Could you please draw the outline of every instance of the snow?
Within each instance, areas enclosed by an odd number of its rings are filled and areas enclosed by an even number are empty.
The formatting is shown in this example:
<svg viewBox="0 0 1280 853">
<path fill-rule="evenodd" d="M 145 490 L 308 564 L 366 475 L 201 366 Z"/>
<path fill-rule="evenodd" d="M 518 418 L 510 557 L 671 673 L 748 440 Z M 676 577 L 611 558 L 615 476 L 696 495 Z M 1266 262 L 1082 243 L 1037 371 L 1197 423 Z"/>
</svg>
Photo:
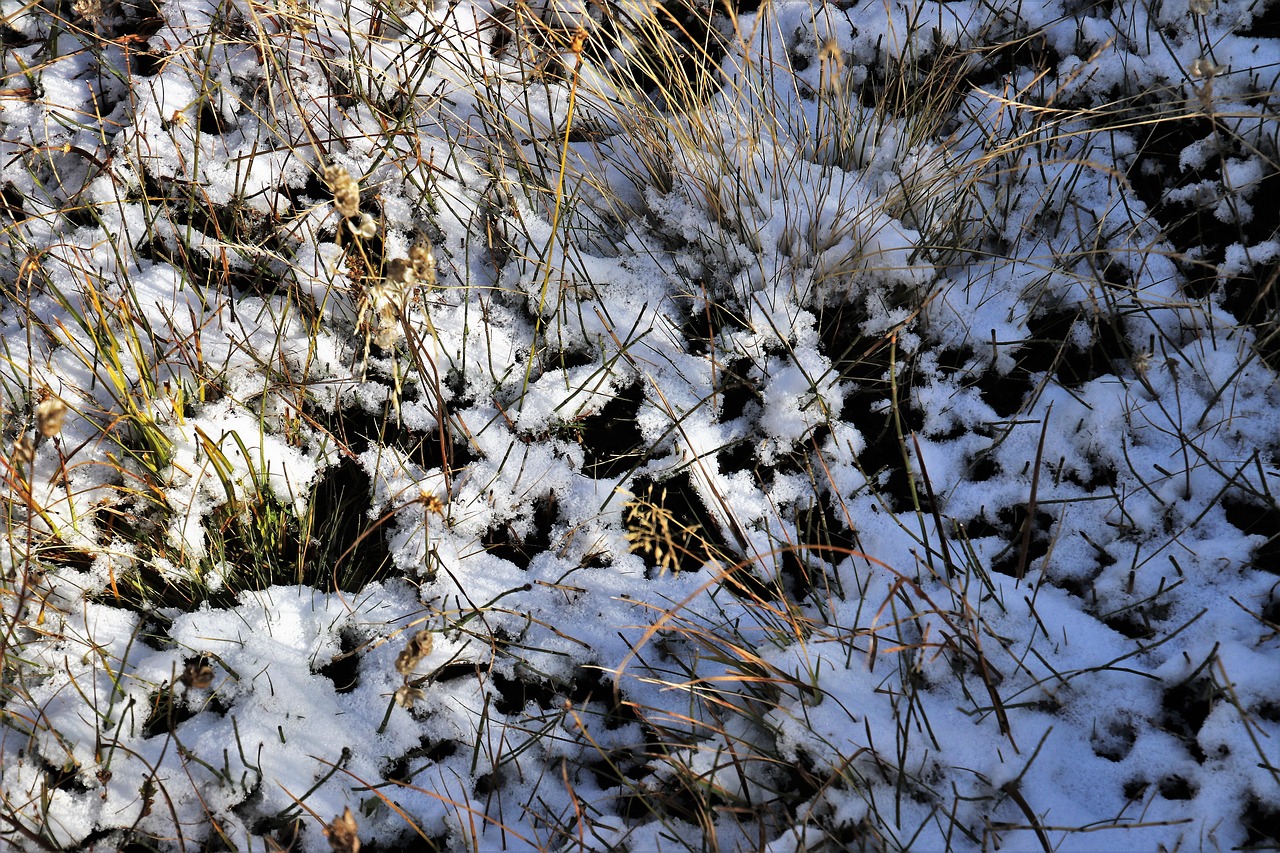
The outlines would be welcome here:
<svg viewBox="0 0 1280 853">
<path fill-rule="evenodd" d="M 322 827 L 350 807 L 365 843 L 472 849 L 814 849 L 824 844 L 921 849 L 1179 849 L 1273 843 L 1280 804 L 1280 681 L 1275 554 L 1280 418 L 1274 347 L 1276 116 L 1267 87 L 1280 62 L 1273 7 L 1247 0 L 1096 4 L 780 0 L 715 20 L 719 87 L 692 103 L 635 87 L 649 29 L 686 26 L 647 4 L 452 2 L 163 2 L 143 35 L 131 5 L 108 9 L 97 24 L 6 1 L 0 73 L 0 414 L 4 443 L 2 816 L 67 849 L 148 839 L 166 849 L 255 848 L 300 826 L 297 850 L 330 850 Z M 267 510 L 293 519 L 328 511 L 322 531 L 287 527 L 301 549 L 353 521 L 366 536 L 316 569 L 314 586 L 251 573 L 258 554 L 227 539 Z M 362 243 L 335 212 L 320 173 L 334 163 L 357 179 L 376 235 Z M 366 285 L 425 237 L 435 246 L 436 276 L 379 297 Z M 680 572 L 632 544 L 645 511 L 681 552 Z M 388 568 L 355 589 L 332 589 L 339 566 L 385 546 Z M 356 502 L 327 511 L 319 494 L 346 461 Z M 595 52 L 607 7 L 634 15 L 611 53 Z M 70 408 L 57 433 L 41 434 L 35 404 L 53 394 Z M 398 673 L 397 655 L 425 628 L 432 650 Z M 137 579 L 168 591 L 161 604 L 128 598 Z M 580 69 L 568 39 L 588 35 Z"/>
</svg>

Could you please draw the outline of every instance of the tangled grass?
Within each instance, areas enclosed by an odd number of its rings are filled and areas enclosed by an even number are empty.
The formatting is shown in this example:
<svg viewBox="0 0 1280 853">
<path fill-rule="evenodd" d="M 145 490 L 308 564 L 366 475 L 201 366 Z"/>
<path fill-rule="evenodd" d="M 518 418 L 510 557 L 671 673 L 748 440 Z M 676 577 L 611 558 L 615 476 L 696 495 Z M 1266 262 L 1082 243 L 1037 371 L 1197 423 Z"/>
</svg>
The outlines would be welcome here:
<svg viewBox="0 0 1280 853">
<path fill-rule="evenodd" d="M 1266 4 L 643 3 L 306 0 L 0 4 L 0 416 L 4 434 L 0 838 L 22 849 L 835 849 L 1261 846 L 1277 842 L 1276 540 L 1277 280 L 1277 49 Z"/>
</svg>

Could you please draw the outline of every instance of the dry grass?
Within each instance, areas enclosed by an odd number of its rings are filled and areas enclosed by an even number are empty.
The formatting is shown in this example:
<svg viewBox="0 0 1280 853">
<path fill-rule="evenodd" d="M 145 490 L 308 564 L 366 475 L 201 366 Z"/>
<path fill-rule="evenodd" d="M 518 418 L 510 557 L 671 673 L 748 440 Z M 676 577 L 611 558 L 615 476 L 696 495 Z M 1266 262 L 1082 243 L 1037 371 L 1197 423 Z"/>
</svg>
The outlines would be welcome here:
<svg viewBox="0 0 1280 853">
<path fill-rule="evenodd" d="M 80 3 L 39 25 L 19 9 L 23 43 L 0 75 L 0 99 L 42 104 L 59 128 L 3 142 L 29 183 L 0 188 L 0 300 L 7 315 L 0 389 L 4 433 L 3 684 L 5 756 L 31 750 L 41 764 L 0 802 L 0 840 L 60 850 L 66 834 L 47 819 L 54 799 L 111 778 L 109 759 L 93 768 L 41 707 L 35 686 L 56 673 L 43 649 L 62 642 L 93 671 L 70 681 L 101 746 L 135 705 L 151 708 L 142 728 L 180 749 L 190 779 L 145 774 L 145 813 L 98 838 L 155 849 L 185 842 L 177 805 L 198 766 L 227 790 L 241 783 L 222 761 L 178 742 L 179 719 L 230 665 L 193 648 L 181 677 L 125 683 L 132 655 L 182 613 L 284 583 L 358 593 L 391 575 L 440 590 L 413 619 L 334 657 L 341 664 L 393 647 L 393 686 L 382 722 L 441 714 L 435 687 L 481 697 L 446 776 L 422 782 L 454 755 L 435 742 L 376 780 L 332 765 L 323 779 L 284 780 L 297 805 L 256 819 L 262 843 L 288 850 L 308 819 L 336 850 L 359 851 L 361 826 L 397 819 L 415 844 L 480 850 L 498 838 L 540 849 L 766 849 L 908 849 L 919 836 L 971 848 L 1017 843 L 1053 850 L 1067 834 L 1146 825 L 1126 812 L 1088 827 L 1056 827 L 1022 786 L 1050 734 L 1036 721 L 1070 703 L 1077 680 L 1126 668 L 1201 618 L 1165 603 L 1180 581 L 1155 580 L 1155 554 L 1183 552 L 1205 516 L 1230 499 L 1274 509 L 1261 452 L 1224 460 L 1210 443 L 1235 423 L 1234 383 L 1257 363 L 1276 364 L 1275 261 L 1245 258 L 1225 302 L 1241 323 L 1219 325 L 1209 294 L 1232 246 L 1260 244 L 1262 193 L 1277 173 L 1276 109 L 1261 72 L 1245 87 L 1205 49 L 1178 90 L 1090 91 L 1113 45 L 1080 43 L 1077 70 L 1061 74 L 1044 34 L 994 12 L 947 40 L 910 15 L 877 64 L 846 52 L 849 20 L 827 5 L 789 31 L 770 7 L 749 18 L 726 8 L 591 4 L 562 16 L 519 2 L 474 22 L 460 3 L 426 13 L 410 3 L 226 3 L 196 7 Z M 1103 500 L 1137 541 L 1120 481 L 1166 509 L 1160 545 L 1135 544 L 1124 594 L 1082 609 L 1146 645 L 1087 670 L 1060 671 L 1036 603 L 1041 583 L 1079 592 L 1049 565 L 1074 507 Z M 1117 373 L 1130 402 L 1126 417 L 1174 439 L 1182 456 L 1162 469 L 1127 456 L 1070 474 L 1051 400 L 1083 397 L 1091 380 Z M 954 518 L 930 454 L 957 431 L 927 392 L 943 384 L 992 408 L 966 474 L 1024 445 L 1024 494 L 987 513 Z M 639 563 L 657 591 L 628 605 L 624 660 L 595 659 L 589 641 L 525 602 L 587 595 L 575 574 Z M 563 525 L 534 444 L 553 440 L 600 460 L 625 429 L 636 445 L 606 465 L 621 494 Z M 1008 778 L 948 764 L 931 714 L 995 727 Z M 1232 706 L 1270 777 L 1265 724 L 1213 654 L 1188 678 Z M 471 599 L 459 560 L 498 554 L 532 578 Z M 89 55 L 93 110 L 56 104 L 39 80 Z M 319 815 L 306 801 L 324 782 L 347 775 L 368 811 Z M 74 612 L 103 605 L 137 613 L 129 640 L 107 642 Z M 252 415 L 255 430 L 214 437 L 188 419 L 221 403 Z M 666 271 L 655 303 L 625 292 L 628 252 Z M 160 107 L 129 94 L 165 66 L 187 85 Z M 1198 137 L 1213 140 L 1193 183 L 1160 172 Z M 1216 335 L 1240 332 L 1245 352 L 1228 376 L 1209 368 Z M 1008 308 L 1007 340 L 966 327 L 963 318 L 991 304 Z M 292 480 L 265 460 L 293 451 L 328 467 Z M 547 553 L 574 566 L 550 581 L 533 571 Z M 1221 191 L 1216 223 L 1193 212 L 1214 185 Z M 1197 407 L 1179 400 L 1178 370 L 1194 374 Z M 638 386 L 640 399 L 622 416 L 599 414 Z M 1241 605 L 1262 631 L 1276 632 L 1275 613 Z M 564 386 L 553 412 L 539 410 L 547 382 Z M 216 821 L 205 846 L 238 844 Z M 872 510 L 894 520 L 864 542 Z M 422 542 L 420 565 L 398 555 L 405 541 Z M 744 518 L 747 488 L 768 504 Z M 254 55 L 252 79 L 227 74 Z M 170 812 L 172 834 L 143 818 Z"/>
</svg>

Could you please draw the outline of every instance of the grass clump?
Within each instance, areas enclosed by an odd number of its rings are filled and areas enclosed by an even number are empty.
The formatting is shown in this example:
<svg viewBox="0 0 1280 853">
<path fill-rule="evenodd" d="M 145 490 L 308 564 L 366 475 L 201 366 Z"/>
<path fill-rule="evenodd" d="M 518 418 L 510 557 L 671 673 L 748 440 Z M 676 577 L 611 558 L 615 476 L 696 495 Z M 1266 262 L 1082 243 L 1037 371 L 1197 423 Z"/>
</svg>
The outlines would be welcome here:
<svg viewBox="0 0 1280 853">
<path fill-rule="evenodd" d="M 1265 665 L 1274 639 L 1276 219 L 1264 202 L 1277 170 L 1273 40 L 1263 11 L 1232 0 L 1186 5 L 953 4 L 460 2 L 206 2 L 2 7 L 0 70 L 0 478 L 3 491 L 0 837 L 35 848 L 282 849 L 821 849 L 1057 848 L 1098 838 L 1129 847 L 1262 845 L 1280 797 L 1269 749 L 1280 701 Z"/>
</svg>

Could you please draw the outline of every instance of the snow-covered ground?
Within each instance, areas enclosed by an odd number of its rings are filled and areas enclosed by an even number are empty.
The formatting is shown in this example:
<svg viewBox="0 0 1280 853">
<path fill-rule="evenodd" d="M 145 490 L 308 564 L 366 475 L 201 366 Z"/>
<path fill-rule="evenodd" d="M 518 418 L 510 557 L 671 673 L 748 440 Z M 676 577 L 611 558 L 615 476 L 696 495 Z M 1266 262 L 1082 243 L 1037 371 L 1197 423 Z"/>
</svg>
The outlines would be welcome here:
<svg viewBox="0 0 1280 853">
<path fill-rule="evenodd" d="M 331 849 L 324 829 L 348 808 L 367 850 L 1232 849 L 1280 842 L 1280 353 L 1279 4 L 1266 0 L 780 1 L 734 8 L 572 0 L 31 2 L 0 0 L 0 411 L 4 505 L 0 844 L 27 849 Z"/>
</svg>

